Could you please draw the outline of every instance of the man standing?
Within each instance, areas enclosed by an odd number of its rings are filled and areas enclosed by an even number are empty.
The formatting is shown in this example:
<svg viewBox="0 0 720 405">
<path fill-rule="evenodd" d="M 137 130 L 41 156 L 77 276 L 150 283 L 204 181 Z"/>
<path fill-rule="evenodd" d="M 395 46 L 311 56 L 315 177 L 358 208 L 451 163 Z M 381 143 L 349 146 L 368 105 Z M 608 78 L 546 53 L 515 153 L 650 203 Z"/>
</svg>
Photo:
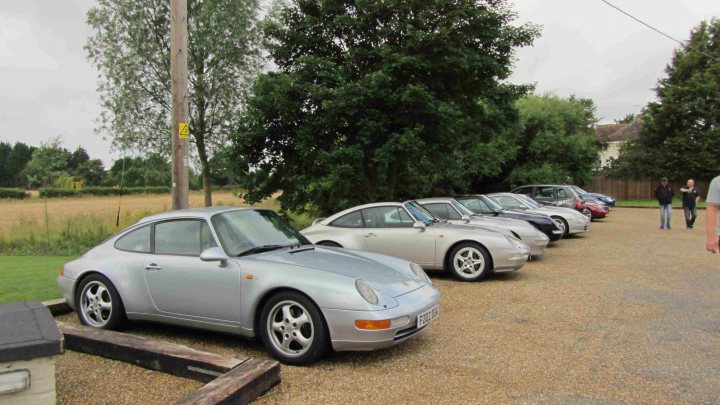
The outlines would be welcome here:
<svg viewBox="0 0 720 405">
<path fill-rule="evenodd" d="M 698 189 L 694 185 L 695 183 L 693 179 L 688 179 L 686 186 L 680 189 L 682 193 L 682 200 L 686 223 L 687 229 L 692 230 L 694 226 L 694 223 L 697 217 L 697 205 L 696 205 L 700 198 Z"/>
<path fill-rule="evenodd" d="M 720 208 L 720 176 L 713 179 L 709 187 L 706 200 L 707 205 L 706 212 L 706 227 L 707 231 L 706 246 L 707 250 L 713 253 L 718 253 L 718 236 L 716 231 L 718 206 Z"/>
<path fill-rule="evenodd" d="M 660 230 L 664 229 L 667 221 L 667 229 L 671 231 L 672 201 L 674 195 L 674 191 L 671 185 L 668 184 L 668 178 L 662 177 L 660 184 L 656 188 L 655 193 L 655 197 L 658 201 L 660 208 L 661 217 L 660 226 Z"/>
</svg>

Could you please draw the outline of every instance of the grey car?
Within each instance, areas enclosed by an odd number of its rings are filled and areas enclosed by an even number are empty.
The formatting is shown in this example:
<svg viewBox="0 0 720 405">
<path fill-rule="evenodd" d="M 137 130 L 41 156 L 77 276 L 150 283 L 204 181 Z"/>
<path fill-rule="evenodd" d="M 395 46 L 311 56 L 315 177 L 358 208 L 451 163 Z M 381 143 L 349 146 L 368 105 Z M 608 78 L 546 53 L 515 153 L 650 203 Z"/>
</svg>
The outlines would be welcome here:
<svg viewBox="0 0 720 405">
<path fill-rule="evenodd" d="M 460 281 L 477 281 L 491 272 L 513 271 L 522 267 L 529 258 L 530 250 L 526 244 L 509 233 L 496 232 L 479 226 L 455 225 L 440 220 L 415 201 L 407 201 L 403 203 L 395 202 L 375 203 L 354 207 L 314 222 L 312 226 L 300 231 L 315 244 L 370 251 L 395 256 L 416 262 L 425 269 L 446 269 Z"/>
<path fill-rule="evenodd" d="M 119 327 L 125 319 L 155 321 L 251 337 L 258 336 L 272 355 L 284 363 L 303 365 L 317 360 L 331 347 L 336 351 L 381 349 L 395 345 L 422 332 L 439 314 L 440 294 L 419 265 L 402 259 L 377 254 L 314 245 L 271 210 L 243 207 L 214 207 L 176 211 L 150 216 L 113 236 L 77 259 L 66 264 L 57 280 L 63 295 L 83 324 L 96 328 L 111 329 Z"/>
<path fill-rule="evenodd" d="M 585 216 L 576 210 L 569 208 L 543 206 L 535 202 L 530 198 L 524 195 L 509 193 L 494 193 L 487 196 L 500 205 L 505 209 L 525 211 L 544 214 L 550 216 L 559 226 L 563 228 L 566 235 L 581 233 L 589 231 L 590 220 Z"/>
<path fill-rule="evenodd" d="M 436 216 L 454 224 L 464 224 L 483 225 L 488 227 L 509 230 L 514 236 L 527 244 L 530 249 L 532 257 L 542 257 L 547 249 L 550 239 L 543 233 L 538 230 L 528 222 L 509 218 L 497 218 L 474 213 L 453 198 L 445 197 L 418 199 L 417 201 Z"/>
</svg>

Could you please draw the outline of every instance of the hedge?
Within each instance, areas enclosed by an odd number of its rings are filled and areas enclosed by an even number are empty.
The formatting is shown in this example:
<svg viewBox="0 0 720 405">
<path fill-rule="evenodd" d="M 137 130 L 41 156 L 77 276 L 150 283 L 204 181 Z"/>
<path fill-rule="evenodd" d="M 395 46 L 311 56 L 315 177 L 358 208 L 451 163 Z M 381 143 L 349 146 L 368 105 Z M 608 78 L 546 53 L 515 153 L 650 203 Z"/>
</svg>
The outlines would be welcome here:
<svg viewBox="0 0 720 405">
<path fill-rule="evenodd" d="M 23 199 L 28 197 L 29 195 L 25 191 L 16 189 L 8 188 L 0 188 L 0 199 Z"/>
<path fill-rule="evenodd" d="M 95 196 L 105 196 L 120 195 L 121 189 L 113 187 L 87 187 L 80 189 L 43 188 L 38 191 L 41 198 L 66 197 Z M 122 188 L 122 195 L 143 194 L 166 194 L 171 192 L 171 188 L 167 186 L 149 186 L 147 187 L 128 187 Z"/>
</svg>

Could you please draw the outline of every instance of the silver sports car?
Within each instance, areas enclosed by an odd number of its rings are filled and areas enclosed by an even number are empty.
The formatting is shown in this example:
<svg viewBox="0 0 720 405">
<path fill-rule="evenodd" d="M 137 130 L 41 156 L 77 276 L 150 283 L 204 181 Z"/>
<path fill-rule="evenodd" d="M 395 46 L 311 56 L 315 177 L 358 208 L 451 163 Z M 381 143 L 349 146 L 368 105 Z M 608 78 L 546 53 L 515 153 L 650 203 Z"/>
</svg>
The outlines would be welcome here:
<svg viewBox="0 0 720 405">
<path fill-rule="evenodd" d="M 565 230 L 565 235 L 578 234 L 576 233 L 588 232 L 590 223 L 589 219 L 579 212 L 573 209 L 558 207 L 548 207 L 539 204 L 527 196 L 510 193 L 496 193 L 487 195 L 505 209 L 526 211 L 548 215 L 560 226 Z"/>
<path fill-rule="evenodd" d="M 372 350 L 392 346 L 422 332 L 439 314 L 440 294 L 420 266 L 408 261 L 383 255 L 313 245 L 271 210 L 243 207 L 213 207 L 174 211 L 148 217 L 113 236 L 77 259 L 66 264 L 57 280 L 64 297 L 77 313 L 81 322 L 92 327 L 110 329 L 118 327 L 126 319 L 149 320 L 230 333 L 251 337 L 259 335 L 267 349 L 279 360 L 291 364 L 307 364 L 320 358 L 329 347 L 338 350 Z"/>
<path fill-rule="evenodd" d="M 428 198 L 416 200 L 421 205 L 438 217 L 454 224 L 463 224 L 484 225 L 489 227 L 509 230 L 515 237 L 520 239 L 528 245 L 533 257 L 539 257 L 543 256 L 550 241 L 546 235 L 538 230 L 528 222 L 509 218 L 500 218 L 485 216 L 474 213 L 453 198 L 443 197 L 436 198 Z"/>
<path fill-rule="evenodd" d="M 490 272 L 514 271 L 523 266 L 529 258 L 530 250 L 525 243 L 509 234 L 484 229 L 480 226 L 456 225 L 441 221 L 415 201 L 408 201 L 403 203 L 393 202 L 368 204 L 351 208 L 324 219 L 316 220 L 311 227 L 300 232 L 315 244 L 370 251 L 395 256 L 416 262 L 425 269 L 446 269 L 462 281 L 477 281 Z"/>
</svg>

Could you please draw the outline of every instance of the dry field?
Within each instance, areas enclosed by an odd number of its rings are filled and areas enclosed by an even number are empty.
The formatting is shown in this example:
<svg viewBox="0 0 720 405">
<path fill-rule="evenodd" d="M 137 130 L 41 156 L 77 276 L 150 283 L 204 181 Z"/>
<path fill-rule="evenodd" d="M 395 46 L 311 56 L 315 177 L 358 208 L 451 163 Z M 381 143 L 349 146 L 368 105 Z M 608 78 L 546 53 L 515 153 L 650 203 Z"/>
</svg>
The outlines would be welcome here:
<svg viewBox="0 0 720 405">
<path fill-rule="evenodd" d="M 316 404 L 321 403 L 504 403 L 533 404 L 718 403 L 720 388 L 720 259 L 704 252 L 703 213 L 694 232 L 684 231 L 677 211 L 674 231 L 658 231 L 656 210 L 639 209 L 615 209 L 608 220 L 592 224 L 591 233 L 559 242 L 540 260 L 532 262 L 514 274 L 497 276 L 480 283 L 461 283 L 438 274 L 430 274 L 443 295 L 440 319 L 421 335 L 389 350 L 364 353 L 338 353 L 309 368 L 282 366 L 282 383 L 258 400 L 262 403 Z M 194 382 L 178 378 L 156 379 L 154 374 L 121 363 L 101 364 L 71 352 L 57 361 L 59 403 L 87 403 L 88 397 L 104 403 L 170 403 L 195 387 Z M 229 356 L 268 357 L 259 343 L 225 335 L 158 325 L 132 324 L 128 332 L 170 341 Z M 108 373 L 98 389 L 96 370 Z M 73 313 L 62 317 L 62 321 L 77 323 Z"/>
<path fill-rule="evenodd" d="M 171 196 L 167 195 L 138 195 L 122 196 L 120 202 L 118 196 L 97 197 L 59 198 L 48 199 L 48 216 L 51 223 L 56 223 L 68 218 L 88 215 L 106 219 L 108 223 L 115 223 L 118 209 L 118 203 L 120 203 L 121 217 L 129 217 L 147 212 L 157 212 L 169 210 L 172 205 Z M 45 212 L 45 200 L 35 198 L 30 200 L 0 200 L 0 234 L 14 230 L 20 223 L 33 223 L 44 224 Z M 241 205 L 244 201 L 229 192 L 215 192 L 213 196 L 214 205 Z M 190 207 L 203 207 L 203 195 L 199 192 L 190 192 Z"/>
</svg>

